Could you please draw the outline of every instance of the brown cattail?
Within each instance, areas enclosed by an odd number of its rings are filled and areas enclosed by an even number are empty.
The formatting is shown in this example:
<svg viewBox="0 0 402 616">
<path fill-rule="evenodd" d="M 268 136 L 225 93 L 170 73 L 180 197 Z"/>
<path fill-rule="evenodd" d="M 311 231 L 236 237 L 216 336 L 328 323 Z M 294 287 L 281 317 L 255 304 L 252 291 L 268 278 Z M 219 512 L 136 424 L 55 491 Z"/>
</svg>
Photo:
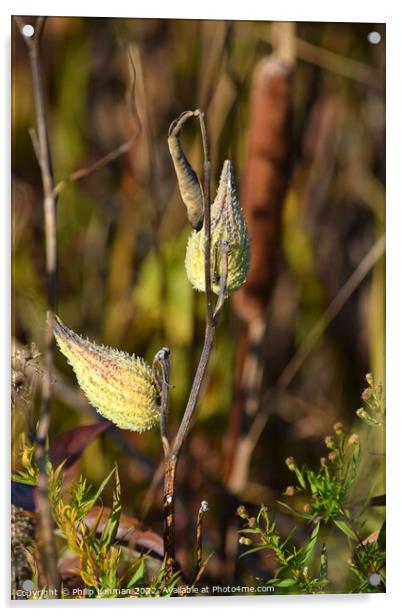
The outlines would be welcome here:
<svg viewBox="0 0 402 616">
<path fill-rule="evenodd" d="M 280 232 L 283 203 L 288 186 L 291 166 L 291 64 L 275 57 L 266 57 L 261 60 L 254 70 L 250 104 L 250 120 L 247 161 L 243 179 L 241 199 L 248 228 L 252 250 L 250 268 L 246 283 L 235 298 L 234 306 L 238 314 L 247 321 L 264 314 L 275 279 L 275 262 L 280 242 Z"/>
</svg>

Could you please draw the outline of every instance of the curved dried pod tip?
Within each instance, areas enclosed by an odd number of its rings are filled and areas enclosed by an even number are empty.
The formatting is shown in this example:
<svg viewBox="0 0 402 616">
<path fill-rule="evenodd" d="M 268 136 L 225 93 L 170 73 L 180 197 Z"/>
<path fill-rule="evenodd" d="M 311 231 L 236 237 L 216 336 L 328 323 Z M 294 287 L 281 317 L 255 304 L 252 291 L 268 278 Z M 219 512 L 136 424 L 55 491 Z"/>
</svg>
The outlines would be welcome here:
<svg viewBox="0 0 402 616">
<path fill-rule="evenodd" d="M 143 359 L 105 346 L 100 346 L 81 337 L 71 330 L 56 315 L 54 329 L 54 335 L 60 350 L 65 356 L 75 372 L 79 384 L 89 402 L 102 416 L 111 421 L 120 428 L 140 432 L 151 428 L 159 422 L 158 393 L 153 380 L 152 370 Z"/>
<path fill-rule="evenodd" d="M 200 230 L 203 224 L 204 210 L 202 188 L 197 174 L 192 167 L 185 154 L 180 138 L 181 129 L 184 122 L 183 118 L 189 113 L 187 112 L 171 123 L 168 133 L 168 145 L 174 166 L 181 196 L 187 210 L 188 220 L 194 229 Z"/>
<path fill-rule="evenodd" d="M 228 248 L 228 258 L 226 292 L 226 296 L 240 288 L 245 282 L 249 268 L 250 258 L 250 244 L 247 228 L 239 202 L 235 183 L 233 166 L 230 160 L 225 160 L 222 170 L 216 197 L 211 207 L 211 274 L 212 290 L 219 296 L 222 263 L 220 246 L 226 241 Z M 204 229 L 198 232 L 194 231 L 188 241 L 185 264 L 188 277 L 194 288 L 200 291 L 205 291 L 205 269 L 204 252 L 205 236 Z"/>
</svg>

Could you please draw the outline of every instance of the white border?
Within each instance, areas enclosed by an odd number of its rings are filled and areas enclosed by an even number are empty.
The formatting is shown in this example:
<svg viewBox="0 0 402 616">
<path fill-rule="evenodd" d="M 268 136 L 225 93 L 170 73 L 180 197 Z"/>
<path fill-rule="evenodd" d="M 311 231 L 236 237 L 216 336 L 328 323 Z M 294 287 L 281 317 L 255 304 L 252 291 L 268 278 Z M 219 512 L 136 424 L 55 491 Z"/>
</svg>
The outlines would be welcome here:
<svg viewBox="0 0 402 616">
<path fill-rule="evenodd" d="M 84 15 L 134 17 L 177 18 L 242 19 L 311 21 L 382 22 L 396 12 L 392 1 L 386 0 L 379 2 L 367 1 L 359 3 L 348 0 L 338 0 L 332 3 L 309 0 L 282 0 L 278 2 L 262 2 L 258 0 L 247 0 L 247 2 L 237 2 L 231 0 L 192 2 L 181 0 L 171 0 L 167 2 L 156 2 L 138 3 L 130 1 L 117 0 L 110 3 L 97 4 L 96 7 L 89 1 L 72 0 L 68 2 L 53 2 L 49 0 L 16 0 L 10 4 L 12 14 L 33 15 L 41 14 L 65 16 Z"/>
<path fill-rule="evenodd" d="M 278 609 L 284 615 L 339 614 L 340 610 L 347 609 L 351 612 L 378 615 L 379 610 L 390 609 L 397 605 L 401 571 L 401 520 L 400 459 L 402 412 L 402 393 L 398 383 L 402 380 L 401 357 L 402 279 L 401 275 L 402 263 L 399 237 L 402 231 L 401 217 L 402 133 L 401 126 L 402 106 L 401 67 L 401 16 L 397 0 L 356 2 L 341 0 L 330 2 L 307 0 L 281 0 L 277 2 L 249 0 L 245 2 L 205 0 L 201 3 L 176 1 L 139 3 L 118 0 L 102 5 L 81 0 L 71 0 L 67 2 L 14 0 L 14 2 L 2 3 L 0 24 L 2 44 L 1 120 L 2 124 L 1 143 L 3 200 L 1 209 L 0 244 L 2 272 L 0 347 L 2 351 L 1 390 L 3 423 L 8 414 L 9 319 L 10 247 L 9 219 L 10 187 L 9 175 L 10 163 L 9 147 L 10 121 L 10 14 L 79 15 L 188 18 L 366 22 L 372 23 L 387 22 L 387 305 L 387 381 L 388 415 L 387 453 L 388 547 L 388 595 L 357 596 L 333 595 L 310 597 L 246 597 L 191 599 L 143 600 L 138 603 L 114 600 L 79 603 L 67 601 L 57 602 L 58 609 L 73 608 L 78 611 L 90 609 L 138 609 L 147 613 L 189 610 L 195 614 L 211 609 L 229 609 L 237 615 L 251 609 L 254 615 Z M 1 600 L 5 607 L 16 611 L 52 609 L 56 604 L 50 601 L 19 604 L 10 608 L 11 604 L 8 600 L 9 586 L 9 539 L 2 548 L 0 579 L 2 583 Z M 9 436 L 3 425 L 4 453 L 1 460 L 3 502 L 7 504 L 2 509 L 2 537 L 8 537 L 9 511 L 7 505 L 9 498 L 8 469 Z"/>
</svg>

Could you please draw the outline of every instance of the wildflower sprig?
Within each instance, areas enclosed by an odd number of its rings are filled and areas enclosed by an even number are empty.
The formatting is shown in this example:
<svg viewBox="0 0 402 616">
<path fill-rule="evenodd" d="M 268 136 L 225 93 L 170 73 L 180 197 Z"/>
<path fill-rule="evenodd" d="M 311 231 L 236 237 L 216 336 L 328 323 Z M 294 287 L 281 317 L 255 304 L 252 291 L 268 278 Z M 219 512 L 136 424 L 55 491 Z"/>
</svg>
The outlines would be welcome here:
<svg viewBox="0 0 402 616">
<path fill-rule="evenodd" d="M 329 453 L 320 459 L 320 467 L 316 470 L 305 465 L 299 466 L 293 457 L 288 457 L 285 462 L 289 469 L 295 476 L 295 485 L 289 485 L 284 492 L 285 496 L 304 500 L 304 505 L 295 509 L 287 503 L 278 503 L 313 527 L 303 545 L 291 548 L 290 543 L 294 531 L 284 538 L 278 532 L 275 521 L 270 520 L 267 508 L 262 506 L 257 516 L 250 516 L 244 506 L 239 507 L 237 514 L 248 523 L 241 531 L 239 543 L 250 548 L 241 556 L 266 549 L 271 551 L 278 564 L 275 577 L 270 583 L 290 593 L 296 592 L 313 593 L 328 592 L 328 585 L 334 585 L 328 574 L 328 561 L 326 543 L 321 548 L 319 571 L 312 569 L 309 560 L 316 546 L 321 528 L 325 534 L 326 540 L 330 546 L 331 527 L 335 526 L 346 536 L 351 556 L 347 559 L 350 592 L 385 592 L 385 519 L 380 527 L 367 536 L 367 519 L 372 498 L 360 503 L 353 502 L 350 497 L 358 473 L 360 460 L 360 439 L 357 433 L 346 434 L 341 421 L 333 425 L 333 433 L 323 439 Z M 363 400 L 369 403 L 372 411 L 384 416 L 385 410 L 382 386 L 376 385 L 372 376 L 367 374 L 366 379 L 369 385 L 362 395 Z M 350 512 L 357 503 L 360 507 L 359 515 Z"/>
<path fill-rule="evenodd" d="M 35 455 L 36 451 L 35 444 L 30 442 L 26 437 L 25 433 L 21 433 L 19 439 L 19 445 L 18 456 L 21 467 L 13 473 L 12 480 L 19 483 L 35 486 L 38 484 L 39 471 Z M 47 469 L 49 472 L 50 466 L 50 462 L 47 462 Z M 46 451 L 48 451 L 48 443 L 46 443 Z"/>
<path fill-rule="evenodd" d="M 288 467 L 295 475 L 297 482 L 296 486 L 289 486 L 285 494 L 289 495 L 296 494 L 305 497 L 306 501 L 302 511 L 296 510 L 285 503 L 281 504 L 306 520 L 315 521 L 333 522 L 348 536 L 354 535 L 348 524 L 348 512 L 345 506 L 345 502 L 356 477 L 360 456 L 360 449 L 359 438 L 357 434 L 351 434 L 347 439 L 342 425 L 339 421 L 334 427 L 334 433 L 325 438 L 325 443 L 329 451 L 328 456 L 321 458 L 320 466 L 317 471 L 305 465 L 299 467 L 291 456 L 285 460 Z"/>
<path fill-rule="evenodd" d="M 361 544 L 357 545 L 352 557 L 348 562 L 349 567 L 354 576 L 357 580 L 357 584 L 353 587 L 351 592 L 357 593 L 370 592 L 384 592 L 385 588 L 385 569 L 386 553 L 385 530 L 386 526 L 384 521 L 379 532 L 368 538 Z"/>
<path fill-rule="evenodd" d="M 356 411 L 356 415 L 371 427 L 383 427 L 385 424 L 385 399 L 382 384 L 380 383 L 375 383 L 373 376 L 370 373 L 366 375 L 366 379 L 368 386 L 363 392 L 361 397 L 364 405 Z"/>
<path fill-rule="evenodd" d="M 177 575 L 172 579 L 167 575 L 165 563 L 162 564 L 155 577 L 150 577 L 147 569 L 145 557 L 132 558 L 132 553 L 127 553 L 117 540 L 122 508 L 120 482 L 116 466 L 112 470 L 95 490 L 87 482 L 82 476 L 72 484 L 69 490 L 70 495 L 66 497 L 63 476 L 63 463 L 49 473 L 49 496 L 52 513 L 57 526 L 57 533 L 65 541 L 67 548 L 77 556 L 79 561 L 78 572 L 87 589 L 92 592 L 88 596 L 100 598 L 110 598 L 116 590 L 122 589 L 124 593 L 117 596 L 126 596 L 128 590 L 134 587 L 138 588 L 145 585 L 149 590 L 146 596 L 170 595 L 177 581 Z M 98 503 L 102 503 L 102 495 L 106 486 L 114 476 L 115 483 L 111 508 L 106 516 L 102 506 L 94 520 L 88 523 L 88 515 Z"/>
<path fill-rule="evenodd" d="M 327 577 L 328 570 L 327 555 L 325 544 L 322 544 L 319 570 L 315 576 L 312 572 L 311 563 L 318 539 L 320 526 L 319 522 L 315 524 L 310 535 L 304 544 L 300 548 L 290 544 L 292 533 L 284 540 L 278 532 L 275 519 L 271 521 L 267 507 L 262 506 L 256 517 L 251 517 L 243 505 L 236 511 L 240 517 L 247 522 L 247 526 L 239 531 L 240 535 L 239 544 L 254 546 L 242 553 L 242 557 L 261 550 L 270 550 L 279 565 L 275 573 L 275 577 L 266 582 L 287 593 L 305 593 L 310 594 L 323 593 L 328 582 Z M 253 541 L 249 536 L 253 536 Z"/>
</svg>

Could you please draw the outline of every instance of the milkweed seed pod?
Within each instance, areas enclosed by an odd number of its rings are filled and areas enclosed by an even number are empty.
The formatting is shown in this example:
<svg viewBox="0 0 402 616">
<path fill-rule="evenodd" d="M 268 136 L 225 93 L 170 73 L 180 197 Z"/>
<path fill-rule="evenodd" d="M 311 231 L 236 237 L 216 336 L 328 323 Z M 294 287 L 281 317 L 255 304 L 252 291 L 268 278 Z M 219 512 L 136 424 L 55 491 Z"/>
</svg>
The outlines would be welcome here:
<svg viewBox="0 0 402 616">
<path fill-rule="evenodd" d="M 204 213 L 202 189 L 197 175 L 185 155 L 180 138 L 180 131 L 176 128 L 177 121 L 174 121 L 169 128 L 168 139 L 168 146 L 173 162 L 178 182 L 180 193 L 187 210 L 188 220 L 194 229 L 200 230 L 202 226 Z"/>
<path fill-rule="evenodd" d="M 211 283 L 214 293 L 219 294 L 220 289 L 221 265 L 220 245 L 223 241 L 227 243 L 228 249 L 228 267 L 226 287 L 226 296 L 233 292 L 242 286 L 246 279 L 249 267 L 250 257 L 250 248 L 247 228 L 239 202 L 235 185 L 232 161 L 226 160 L 223 166 L 216 197 L 211 207 Z M 204 246 L 205 238 L 204 227 L 198 232 L 194 231 L 189 238 L 186 255 L 185 264 L 188 278 L 196 290 L 205 291 Z"/>
<path fill-rule="evenodd" d="M 153 381 L 151 369 L 143 359 L 105 346 L 99 346 L 81 337 L 67 327 L 56 315 L 55 320 L 54 333 L 58 346 L 74 370 L 79 384 L 91 405 L 102 415 L 120 428 L 140 432 L 152 428 L 159 420 L 158 394 Z"/>
</svg>

